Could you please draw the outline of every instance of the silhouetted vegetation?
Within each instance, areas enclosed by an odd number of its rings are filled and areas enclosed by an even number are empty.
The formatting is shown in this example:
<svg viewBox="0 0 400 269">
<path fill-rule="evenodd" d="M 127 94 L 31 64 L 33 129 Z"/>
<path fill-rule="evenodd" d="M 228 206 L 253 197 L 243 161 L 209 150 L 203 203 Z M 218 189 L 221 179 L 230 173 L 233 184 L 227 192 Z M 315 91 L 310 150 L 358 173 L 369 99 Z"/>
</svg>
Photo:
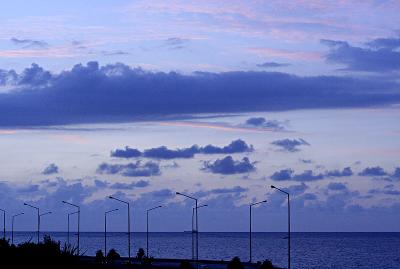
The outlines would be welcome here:
<svg viewBox="0 0 400 269">
<path fill-rule="evenodd" d="M 145 256 L 145 251 L 141 248 L 138 250 L 136 258 L 133 260 L 134 264 L 128 264 L 126 259 L 121 259 L 120 254 L 114 249 L 110 249 L 105 258 L 103 251 L 97 250 L 95 257 L 77 256 L 78 249 L 66 243 L 62 248 L 59 241 L 52 240 L 49 236 L 45 236 L 43 241 L 38 244 L 30 242 L 26 242 L 18 245 L 11 245 L 8 240 L 0 239 L 0 268 L 22 268 L 27 269 L 31 268 L 50 269 L 92 269 L 107 268 L 111 269 L 130 268 L 140 268 L 144 269 L 157 268 L 172 269 L 178 267 L 176 263 L 173 265 L 164 265 L 159 264 L 153 265 L 153 258 Z M 234 257 L 227 265 L 227 269 L 244 269 L 244 266 L 238 257 Z M 179 269 L 194 269 L 191 262 L 184 260 L 179 263 Z M 271 269 L 275 268 L 269 260 L 265 260 L 263 263 L 259 263 L 259 269 Z"/>
<path fill-rule="evenodd" d="M 235 256 L 237 257 L 235 257 L 228 263 L 227 268 L 228 269 L 244 269 L 244 266 L 240 260 L 239 257 Z"/>
<path fill-rule="evenodd" d="M 179 268 L 180 269 L 194 269 L 190 263 L 189 261 L 185 260 L 183 261 L 181 261 Z"/>
<path fill-rule="evenodd" d="M 107 261 L 110 262 L 114 262 L 119 259 L 120 259 L 120 255 L 116 250 L 112 248 L 113 249 L 110 249 L 107 255 Z"/>
<path fill-rule="evenodd" d="M 103 250 L 97 250 L 95 256 L 96 263 L 104 263 L 105 261 L 105 257 L 102 251 Z"/>
<path fill-rule="evenodd" d="M 270 260 L 265 260 L 260 266 L 259 268 L 262 269 L 273 269 L 275 268 Z"/>
<path fill-rule="evenodd" d="M 137 258 L 138 260 L 142 260 L 145 255 L 145 252 L 143 248 L 139 248 L 137 254 Z"/>
</svg>

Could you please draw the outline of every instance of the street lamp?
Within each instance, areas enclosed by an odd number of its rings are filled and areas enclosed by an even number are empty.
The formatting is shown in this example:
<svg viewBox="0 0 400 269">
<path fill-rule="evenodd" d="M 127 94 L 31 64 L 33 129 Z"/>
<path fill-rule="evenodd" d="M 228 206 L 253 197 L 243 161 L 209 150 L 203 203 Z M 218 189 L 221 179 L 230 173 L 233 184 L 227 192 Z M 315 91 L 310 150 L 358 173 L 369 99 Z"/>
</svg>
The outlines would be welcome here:
<svg viewBox="0 0 400 269">
<path fill-rule="evenodd" d="M 12 224 L 11 239 L 11 243 L 13 246 L 14 232 L 14 218 L 18 216 L 25 214 L 23 212 L 12 216 Z"/>
<path fill-rule="evenodd" d="M 266 201 L 268 200 L 263 200 L 263 201 L 252 203 L 249 206 L 249 213 L 250 211 L 249 217 L 250 221 L 249 230 L 249 261 L 251 264 L 252 260 L 252 207 L 259 204 L 268 202 Z"/>
<path fill-rule="evenodd" d="M 290 194 L 287 192 L 281 189 L 276 187 L 273 185 L 270 186 L 272 187 L 270 188 L 275 189 L 287 195 L 288 211 L 288 269 L 292 268 L 291 267 L 291 229 L 290 212 Z"/>
<path fill-rule="evenodd" d="M 49 211 L 44 213 L 43 213 L 39 215 L 39 223 L 41 223 L 41 217 L 45 215 L 51 214 L 53 212 Z"/>
<path fill-rule="evenodd" d="M 194 222 L 195 208 L 192 208 L 192 259 L 194 259 L 194 236 L 195 232 L 197 235 L 197 230 L 195 230 L 194 226 Z M 202 205 L 201 205 L 197 207 L 197 209 L 200 208 L 209 206 L 206 204 Z"/>
<path fill-rule="evenodd" d="M 78 213 L 78 211 L 76 211 L 74 212 L 68 213 L 67 216 L 68 214 L 67 223 L 67 243 L 69 246 L 70 240 L 70 216 Z"/>
<path fill-rule="evenodd" d="M 67 204 L 74 207 L 78 209 L 77 211 L 78 217 L 77 238 L 77 254 L 79 257 L 80 249 L 80 206 L 79 206 L 75 204 L 70 203 L 66 201 L 62 201 L 62 203 Z"/>
<path fill-rule="evenodd" d="M 149 257 L 149 213 L 150 211 L 163 207 L 160 205 L 149 209 L 147 209 L 146 214 L 146 220 L 147 218 L 146 227 L 146 256 Z"/>
<path fill-rule="evenodd" d="M 118 208 L 116 209 L 110 210 L 105 212 L 104 215 L 104 250 L 105 250 L 104 254 L 106 257 L 107 253 L 107 214 L 111 213 L 112 212 L 120 210 Z"/>
<path fill-rule="evenodd" d="M 195 227 L 197 232 L 196 233 L 196 262 L 198 266 L 198 199 L 182 193 L 178 192 L 176 192 L 176 195 L 180 195 L 186 197 L 195 201 L 195 214 L 196 220 Z M 193 245 L 192 248 L 192 255 L 194 251 L 193 250 Z M 193 234 L 193 229 L 192 231 Z M 193 228 L 193 224 L 192 227 Z"/>
<path fill-rule="evenodd" d="M 0 209 L 0 211 L 4 212 L 3 213 L 3 238 L 5 241 L 6 233 L 6 211 L 4 209 Z"/>
<path fill-rule="evenodd" d="M 24 203 L 25 206 L 28 206 L 32 208 L 37 210 L 37 244 L 39 244 L 40 230 L 40 210 L 39 208 L 34 206 L 27 203 Z"/>
<path fill-rule="evenodd" d="M 130 214 L 130 206 L 129 202 L 124 201 L 119 199 L 112 196 L 109 196 L 109 198 L 125 204 L 127 205 L 127 215 L 128 235 L 128 260 L 130 264 L 131 258 L 131 235 Z"/>
</svg>

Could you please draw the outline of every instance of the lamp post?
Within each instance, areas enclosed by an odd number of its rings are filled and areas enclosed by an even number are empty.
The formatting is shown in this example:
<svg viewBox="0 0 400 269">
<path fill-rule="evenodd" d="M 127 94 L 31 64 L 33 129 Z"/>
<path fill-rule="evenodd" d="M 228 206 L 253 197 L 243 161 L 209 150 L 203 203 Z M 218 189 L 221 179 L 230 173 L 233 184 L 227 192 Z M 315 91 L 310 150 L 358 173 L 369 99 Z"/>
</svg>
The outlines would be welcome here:
<svg viewBox="0 0 400 269">
<path fill-rule="evenodd" d="M 270 188 L 275 189 L 287 195 L 288 209 L 288 269 L 292 268 L 291 267 L 291 229 L 290 212 L 290 194 L 287 192 L 281 189 L 276 187 L 273 185 L 270 186 L 272 187 Z"/>
<path fill-rule="evenodd" d="M 27 203 L 24 203 L 25 206 L 28 206 L 32 208 L 37 210 L 37 244 L 39 244 L 40 230 L 40 210 L 39 208 L 34 206 Z"/>
<path fill-rule="evenodd" d="M 78 211 L 76 211 L 74 212 L 68 213 L 67 216 L 68 214 L 67 221 L 67 243 L 69 246 L 70 240 L 70 216 L 78 213 Z"/>
<path fill-rule="evenodd" d="M 127 219 L 128 231 L 128 260 L 130 264 L 131 258 L 131 235 L 130 214 L 130 206 L 129 202 L 124 201 L 119 199 L 112 196 L 109 196 L 109 198 L 125 204 L 127 205 L 127 215 L 128 221 Z"/>
<path fill-rule="evenodd" d="M 112 212 L 120 210 L 118 208 L 116 209 L 110 210 L 105 212 L 104 215 L 104 252 L 105 250 L 104 254 L 106 257 L 107 253 L 107 214 L 108 214 Z"/>
<path fill-rule="evenodd" d="M 194 259 L 194 236 L 193 236 L 195 232 L 197 235 L 197 230 L 195 230 L 194 226 L 194 222 L 195 208 L 192 208 L 192 259 Z M 202 205 L 201 205 L 197 207 L 197 209 L 200 208 L 209 206 L 206 204 Z"/>
<path fill-rule="evenodd" d="M 11 239 L 11 243 L 13 246 L 14 232 L 14 218 L 18 216 L 25 214 L 23 212 L 12 216 L 12 224 Z"/>
<path fill-rule="evenodd" d="M 78 209 L 77 211 L 78 217 L 77 234 L 77 254 L 79 257 L 80 249 L 80 206 L 79 206 L 75 204 L 70 203 L 66 201 L 62 201 L 62 203 L 67 204 L 74 207 Z"/>
<path fill-rule="evenodd" d="M 146 256 L 149 257 L 149 213 L 150 211 L 163 207 L 160 205 L 149 209 L 147 209 L 146 214 L 146 221 L 147 219 L 146 224 Z"/>
<path fill-rule="evenodd" d="M 51 214 L 53 212 L 49 211 L 44 213 L 43 213 L 39 215 L 39 223 L 41 223 L 41 217 L 45 215 Z"/>
<path fill-rule="evenodd" d="M 268 202 L 266 201 L 268 200 L 263 200 L 263 201 L 252 203 L 249 206 L 249 240 L 249 261 L 251 264 L 252 260 L 252 207 L 259 204 Z"/>
<path fill-rule="evenodd" d="M 198 199 L 182 193 L 178 192 L 176 192 L 176 195 L 180 195 L 186 197 L 195 201 L 195 213 L 196 221 L 195 225 L 196 231 L 196 262 L 198 266 Z M 193 253 L 193 247 L 192 249 L 192 255 Z M 193 233 L 193 230 L 192 231 Z"/>
<path fill-rule="evenodd" d="M 0 209 L 0 211 L 4 212 L 3 213 L 3 238 L 5 241 L 6 233 L 6 211 L 4 209 Z"/>
</svg>

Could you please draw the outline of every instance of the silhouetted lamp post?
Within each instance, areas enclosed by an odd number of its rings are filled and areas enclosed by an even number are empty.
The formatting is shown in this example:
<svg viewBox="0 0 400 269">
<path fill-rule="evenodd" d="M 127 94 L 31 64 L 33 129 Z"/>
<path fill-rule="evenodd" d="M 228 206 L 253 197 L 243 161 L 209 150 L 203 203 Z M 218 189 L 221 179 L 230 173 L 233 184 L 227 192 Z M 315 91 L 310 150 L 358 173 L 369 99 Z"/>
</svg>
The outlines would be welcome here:
<svg viewBox="0 0 400 269">
<path fill-rule="evenodd" d="M 4 209 L 0 209 L 1 212 L 2 210 L 3 214 L 3 238 L 5 241 L 6 235 L 6 211 Z"/>
<path fill-rule="evenodd" d="M 15 217 L 25 214 L 23 212 L 12 216 L 12 224 L 11 239 L 11 243 L 13 246 L 14 232 L 14 221 Z"/>
<path fill-rule="evenodd" d="M 78 209 L 77 211 L 78 217 L 77 223 L 78 221 L 77 230 L 77 254 L 79 257 L 80 251 L 80 206 L 76 205 L 77 204 L 70 203 L 66 201 L 62 201 L 62 203 L 67 204 L 74 207 Z"/>
<path fill-rule="evenodd" d="M 67 244 L 71 243 L 70 242 L 70 216 L 78 213 L 78 211 L 76 211 L 74 212 L 68 213 L 67 216 L 68 214 L 67 221 Z"/>
<path fill-rule="evenodd" d="M 27 203 L 24 203 L 25 206 L 28 206 L 32 208 L 37 210 L 37 244 L 39 244 L 40 236 L 40 210 L 39 208 L 34 206 Z"/>
<path fill-rule="evenodd" d="M 146 224 L 146 256 L 149 257 L 149 213 L 150 211 L 163 207 L 160 205 L 149 209 L 147 209 L 146 216 L 147 221 Z"/>
<path fill-rule="evenodd" d="M 196 220 L 195 227 L 197 232 L 196 233 L 196 264 L 198 261 L 198 199 L 182 193 L 178 192 L 175 193 L 178 195 L 184 196 L 195 201 L 195 212 Z M 192 252 L 193 254 L 193 249 Z"/>
<path fill-rule="evenodd" d="M 252 207 L 259 204 L 268 202 L 266 201 L 268 200 L 264 200 L 262 201 L 250 204 L 249 207 L 249 222 L 250 220 L 249 227 L 249 261 L 251 264 L 252 260 Z"/>
<path fill-rule="evenodd" d="M 118 208 L 116 209 L 110 210 L 105 212 L 104 215 L 104 252 L 105 250 L 104 254 L 106 257 L 107 253 L 107 214 L 108 214 L 112 212 L 120 210 Z"/>
<path fill-rule="evenodd" d="M 39 225 L 41 222 L 41 217 L 45 215 L 52 214 L 52 212 L 50 211 L 43 213 L 39 215 Z"/>
<path fill-rule="evenodd" d="M 288 269 L 292 268 L 291 267 L 291 229 L 290 212 L 290 194 L 287 192 L 272 185 L 271 184 L 271 188 L 274 189 L 275 189 L 287 195 L 288 209 Z"/>
<path fill-rule="evenodd" d="M 109 196 L 109 198 L 125 204 L 127 205 L 127 214 L 128 222 L 127 220 L 128 230 L 128 259 L 130 264 L 131 258 L 131 249 L 130 251 L 131 245 L 131 235 L 130 228 L 131 230 L 130 219 L 130 206 L 129 202 L 124 201 L 119 199 L 112 196 Z"/>
<path fill-rule="evenodd" d="M 194 246 L 194 241 L 193 234 L 196 234 L 197 232 L 194 227 L 194 222 L 195 208 L 192 208 L 192 259 L 194 259 L 194 250 L 193 252 Z M 203 205 L 201 205 L 196 208 L 198 209 L 203 207 L 207 207 L 209 205 L 205 204 Z"/>
</svg>

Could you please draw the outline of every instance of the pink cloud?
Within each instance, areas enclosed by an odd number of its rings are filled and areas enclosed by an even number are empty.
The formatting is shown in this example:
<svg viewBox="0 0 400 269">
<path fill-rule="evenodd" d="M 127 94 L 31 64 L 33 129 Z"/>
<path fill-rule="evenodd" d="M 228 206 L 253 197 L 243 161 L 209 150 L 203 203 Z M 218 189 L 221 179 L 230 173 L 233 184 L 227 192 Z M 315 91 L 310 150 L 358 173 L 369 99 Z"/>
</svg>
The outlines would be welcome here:
<svg viewBox="0 0 400 269">
<path fill-rule="evenodd" d="M 310 61 L 318 61 L 322 59 L 323 58 L 323 54 L 319 52 L 294 51 L 280 49 L 276 49 L 264 47 L 255 47 L 253 48 L 248 48 L 247 51 L 253 54 L 264 57 L 275 57 L 293 60 Z"/>
</svg>

